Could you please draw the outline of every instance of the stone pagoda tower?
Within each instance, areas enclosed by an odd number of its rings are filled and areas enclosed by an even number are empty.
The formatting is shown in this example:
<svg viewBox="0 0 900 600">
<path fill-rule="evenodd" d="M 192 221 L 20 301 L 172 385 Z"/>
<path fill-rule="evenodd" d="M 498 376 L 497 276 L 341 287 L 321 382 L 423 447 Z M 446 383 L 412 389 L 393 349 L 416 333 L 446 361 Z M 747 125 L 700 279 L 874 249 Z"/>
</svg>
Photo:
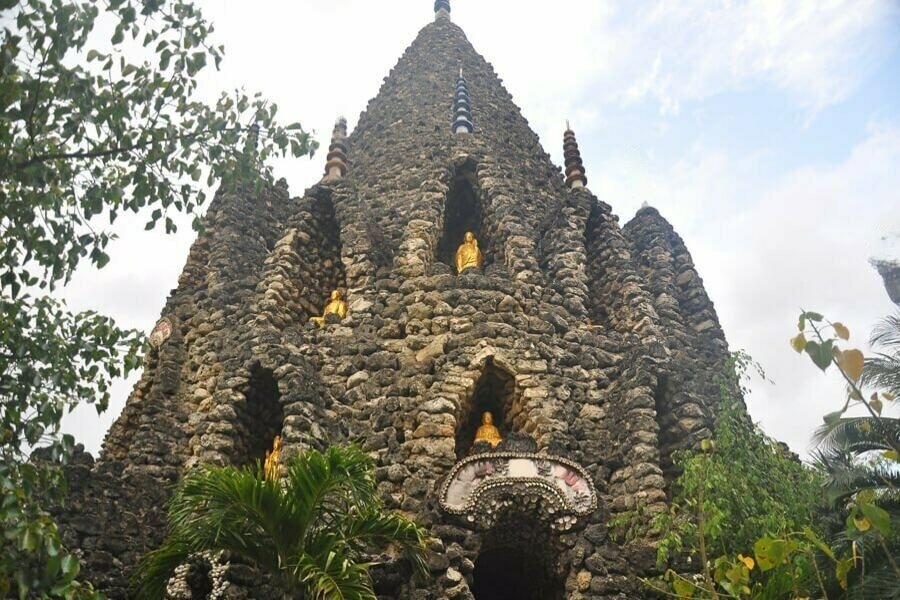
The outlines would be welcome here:
<svg viewBox="0 0 900 600">
<path fill-rule="evenodd" d="M 379 492 L 390 508 L 415 517 L 434 534 L 427 581 L 408 579 L 402 564 L 389 562 L 374 571 L 381 599 L 587 599 L 644 597 L 638 578 L 654 573 L 653 538 L 621 539 L 609 527 L 614 516 L 646 522 L 666 506 L 666 486 L 673 476 L 670 454 L 711 435 L 719 393 L 713 381 L 728 357 L 725 337 L 685 245 L 657 210 L 645 207 L 626 226 L 590 190 L 574 131 L 564 133 L 565 171 L 554 165 L 494 71 L 451 20 L 448 0 L 435 2 L 435 21 L 423 27 L 349 134 L 342 119 L 335 128 L 322 181 L 294 198 L 283 183 L 262 191 L 237 179 L 222 185 L 151 338 L 155 348 L 97 463 L 83 455 L 70 472 L 72 499 L 61 519 L 67 543 L 84 551 L 87 576 L 112 597 L 128 597 L 127 577 L 141 554 L 162 541 L 168 491 L 184 470 L 201 462 L 242 465 L 263 459 L 275 436 L 283 438 L 283 457 L 304 448 L 356 442 L 376 461 Z M 231 582 L 261 597 L 246 569 L 233 569 Z"/>
</svg>

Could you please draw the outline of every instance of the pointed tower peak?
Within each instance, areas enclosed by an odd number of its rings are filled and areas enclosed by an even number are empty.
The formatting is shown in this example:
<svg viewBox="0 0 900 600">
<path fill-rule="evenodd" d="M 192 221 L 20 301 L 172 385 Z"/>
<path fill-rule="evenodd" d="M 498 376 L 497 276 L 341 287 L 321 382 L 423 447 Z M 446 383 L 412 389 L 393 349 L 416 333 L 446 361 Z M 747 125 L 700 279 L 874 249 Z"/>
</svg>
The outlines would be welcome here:
<svg viewBox="0 0 900 600">
<path fill-rule="evenodd" d="M 566 184 L 571 188 L 577 188 L 586 187 L 587 181 L 585 170 L 576 138 L 567 119 L 566 125 L 567 129 L 564 133 L 564 159 L 566 179 Z"/>
<path fill-rule="evenodd" d="M 436 15 L 436 19 L 446 18 L 449 19 L 451 9 L 449 0 L 436 0 L 434 6 L 435 13 Z"/>
</svg>

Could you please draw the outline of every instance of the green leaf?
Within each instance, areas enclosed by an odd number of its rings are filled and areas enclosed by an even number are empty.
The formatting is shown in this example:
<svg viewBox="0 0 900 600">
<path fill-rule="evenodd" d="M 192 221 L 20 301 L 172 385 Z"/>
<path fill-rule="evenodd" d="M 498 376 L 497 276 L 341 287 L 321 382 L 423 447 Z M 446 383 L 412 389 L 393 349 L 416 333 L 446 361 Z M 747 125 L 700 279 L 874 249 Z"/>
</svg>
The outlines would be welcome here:
<svg viewBox="0 0 900 600">
<path fill-rule="evenodd" d="M 833 344 L 832 339 L 821 343 L 813 341 L 806 342 L 805 350 L 812 360 L 814 364 L 824 371 L 831 365 L 833 356 L 832 352 Z"/>
<path fill-rule="evenodd" d="M 69 554 L 64 557 L 61 562 L 61 569 L 63 573 L 67 578 L 74 579 L 80 571 L 80 565 L 78 559 L 73 555 Z"/>
<path fill-rule="evenodd" d="M 768 571 L 782 564 L 787 560 L 789 549 L 789 544 L 784 540 L 767 537 L 763 537 L 755 543 L 754 548 L 757 563 L 761 571 Z"/>
<path fill-rule="evenodd" d="M 865 517 L 878 532 L 884 537 L 890 536 L 890 518 L 889 513 L 877 505 L 867 503 L 859 505 L 860 510 Z"/>
<path fill-rule="evenodd" d="M 802 314 L 808 320 L 814 322 L 820 322 L 824 320 L 824 316 L 816 312 L 808 311 Z"/>
<path fill-rule="evenodd" d="M 685 579 L 677 578 L 671 582 L 672 589 L 679 598 L 684 598 L 688 599 L 693 598 L 697 587 Z"/>
<path fill-rule="evenodd" d="M 41 539 L 40 535 L 35 531 L 30 528 L 25 530 L 24 534 L 20 540 L 20 548 L 29 552 L 35 552 L 40 545 Z"/>
</svg>

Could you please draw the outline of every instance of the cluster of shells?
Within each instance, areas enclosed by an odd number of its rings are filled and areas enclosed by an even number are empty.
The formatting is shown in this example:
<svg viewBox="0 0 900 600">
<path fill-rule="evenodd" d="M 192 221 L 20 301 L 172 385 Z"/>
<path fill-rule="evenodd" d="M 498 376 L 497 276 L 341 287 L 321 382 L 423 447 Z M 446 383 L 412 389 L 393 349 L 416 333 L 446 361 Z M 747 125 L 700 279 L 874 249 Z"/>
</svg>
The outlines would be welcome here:
<svg viewBox="0 0 900 600">
<path fill-rule="evenodd" d="M 211 590 L 206 597 L 210 600 L 217 600 L 224 599 L 230 584 L 227 580 L 230 563 L 224 559 L 224 553 L 203 552 L 191 555 L 186 562 L 176 567 L 172 576 L 167 583 L 166 592 L 166 600 L 190 600 L 196 596 L 191 584 L 191 578 L 195 576 L 206 576 Z"/>
</svg>

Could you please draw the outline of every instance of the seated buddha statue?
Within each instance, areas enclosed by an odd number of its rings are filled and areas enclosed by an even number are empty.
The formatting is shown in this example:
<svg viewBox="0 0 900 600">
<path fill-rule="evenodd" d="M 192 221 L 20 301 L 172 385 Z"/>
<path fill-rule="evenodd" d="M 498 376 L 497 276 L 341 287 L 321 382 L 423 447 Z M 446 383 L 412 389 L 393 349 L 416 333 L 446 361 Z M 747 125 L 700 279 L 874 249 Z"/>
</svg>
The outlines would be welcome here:
<svg viewBox="0 0 900 600">
<path fill-rule="evenodd" d="M 334 290 L 331 294 L 329 302 L 325 305 L 322 317 L 312 317 L 311 320 L 321 327 L 325 325 L 328 314 L 335 314 L 341 319 L 346 317 L 348 310 L 347 305 L 343 298 L 343 294 L 340 290 Z"/>
<path fill-rule="evenodd" d="M 478 242 L 473 233 L 470 231 L 465 233 L 464 240 L 456 252 L 456 261 L 457 273 L 460 274 L 465 270 L 469 268 L 481 268 L 483 264 L 483 256 L 478 246 Z"/>
<path fill-rule="evenodd" d="M 277 479 L 282 441 L 281 436 L 275 436 L 273 443 L 272 450 L 266 452 L 264 464 L 264 474 L 267 479 Z"/>
<path fill-rule="evenodd" d="M 476 431 L 474 442 L 485 441 L 491 444 L 492 447 L 496 447 L 502 440 L 502 437 L 498 428 L 493 423 L 493 416 L 491 412 L 484 412 L 482 416 L 482 420 L 481 424 Z"/>
</svg>

